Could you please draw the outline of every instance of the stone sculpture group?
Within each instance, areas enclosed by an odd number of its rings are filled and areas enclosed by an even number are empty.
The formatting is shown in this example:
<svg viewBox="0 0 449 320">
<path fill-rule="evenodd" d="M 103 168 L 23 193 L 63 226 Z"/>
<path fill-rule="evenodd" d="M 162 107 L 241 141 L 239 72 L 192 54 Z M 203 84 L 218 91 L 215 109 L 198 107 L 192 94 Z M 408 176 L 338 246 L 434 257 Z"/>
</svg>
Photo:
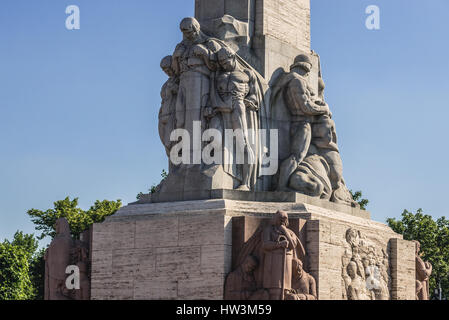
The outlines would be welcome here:
<svg viewBox="0 0 449 320">
<path fill-rule="evenodd" d="M 390 290 L 389 286 L 391 279 L 389 272 L 389 258 L 385 249 L 377 247 L 365 239 L 360 231 L 351 228 L 347 230 L 346 235 L 347 248 L 342 258 L 342 263 L 343 295 L 343 299 L 354 300 L 390 300 Z"/>
<path fill-rule="evenodd" d="M 315 53 L 306 53 L 298 55 L 288 72 L 281 72 L 273 76 L 270 87 L 261 75 L 222 40 L 210 37 L 203 33 L 199 22 L 194 18 L 184 18 L 181 23 L 180 28 L 184 38 L 177 46 L 173 54 L 162 59 L 161 68 L 170 77 L 161 90 L 162 102 L 159 115 L 159 131 L 161 140 L 170 159 L 181 153 L 185 162 L 175 164 L 170 161 L 168 178 L 159 187 L 159 192 L 170 192 L 170 187 L 178 183 L 190 185 L 204 180 L 204 175 L 215 181 L 203 183 L 202 189 L 234 189 L 242 191 L 283 191 L 298 192 L 314 197 L 357 207 L 344 181 L 342 163 L 339 152 L 335 126 L 330 109 L 324 98 L 324 82 L 320 75 L 310 75 L 316 68 L 313 64 Z M 209 165 L 197 157 L 196 151 L 203 148 L 202 134 L 209 129 L 218 130 L 224 138 L 228 129 L 238 133 L 231 150 L 210 150 L 221 159 Z M 276 175 L 267 178 L 261 175 L 264 157 L 270 151 L 268 139 L 261 139 L 261 130 L 279 130 L 278 144 L 287 145 L 285 155 L 280 155 L 280 167 Z M 174 129 L 183 129 L 187 134 L 189 150 L 185 147 L 176 147 L 179 137 L 173 135 Z M 197 170 L 200 179 L 182 180 L 187 174 L 191 175 L 193 170 Z M 195 124 L 201 131 L 199 138 L 194 136 Z M 312 79 L 318 79 L 317 83 L 311 83 Z M 238 162 L 240 156 L 244 160 Z"/>
<path fill-rule="evenodd" d="M 184 18 L 179 26 L 183 37 L 172 54 L 163 58 L 160 65 L 168 77 L 161 91 L 158 131 L 169 162 L 169 173 L 152 194 L 121 210 L 129 220 L 137 212 L 149 212 L 155 202 L 208 200 L 213 190 L 231 190 L 237 201 L 255 201 L 250 195 L 279 199 L 300 193 L 313 198 L 311 202 L 325 203 L 324 207 L 343 208 L 343 212 L 362 212 L 346 186 L 335 125 L 330 108 L 324 96 L 325 85 L 322 74 L 319 56 L 307 47 L 308 53 L 295 44 L 294 54 L 288 54 L 288 71 L 280 67 L 272 74 L 272 65 L 269 74 L 260 74 L 260 58 L 249 44 L 252 40 L 248 24 L 226 14 L 222 18 L 202 21 L 203 25 L 194 18 Z M 305 218 L 303 210 L 296 209 L 292 224 L 307 220 L 312 233 L 316 232 L 309 247 L 314 266 L 308 260 L 304 235 L 296 228 L 289 229 L 289 215 L 279 210 L 267 224 L 263 221 L 248 232 L 246 228 L 237 242 L 218 242 L 227 255 L 232 248 L 234 270 L 228 274 L 223 288 L 223 270 L 232 264 L 222 256 L 214 272 L 204 276 L 218 277 L 220 283 L 213 291 L 213 296 L 231 300 L 316 300 L 323 297 L 325 285 L 317 289 L 317 283 L 332 282 L 327 297 L 350 300 L 394 300 L 399 288 L 397 270 L 406 270 L 414 262 L 412 254 L 401 260 L 404 266 L 392 268 L 399 252 L 388 247 L 394 244 L 398 249 L 398 236 L 380 226 L 367 226 L 366 222 L 326 216 L 325 209 L 316 211 L 304 207 L 305 211 L 314 211 Z M 85 232 L 81 240 L 73 239 L 66 219 L 56 221 L 56 235 L 46 253 L 45 298 L 53 300 L 117 297 L 113 274 L 99 276 L 103 271 L 98 257 L 91 261 L 90 243 L 94 237 Z M 140 270 L 140 260 L 133 257 L 148 247 L 157 254 L 161 239 L 147 241 L 146 228 L 157 233 L 158 222 L 139 221 L 145 228 L 128 228 L 128 224 L 111 220 L 92 228 L 92 232 L 108 251 L 95 253 L 108 261 L 111 270 L 117 267 L 112 261 L 122 245 L 118 240 L 111 244 L 105 237 L 102 228 L 116 230 L 123 228 L 128 240 L 139 230 L 145 239 L 136 250 L 129 250 L 130 262 L 129 270 Z M 123 290 L 127 294 L 132 291 L 132 298 L 141 297 L 142 292 L 152 297 L 181 292 L 178 286 L 193 282 L 183 272 L 175 276 L 171 274 L 162 282 L 158 277 L 155 282 L 166 289 L 147 288 L 129 275 L 133 290 Z M 416 242 L 416 300 L 429 299 L 429 279 L 433 267 L 420 257 L 420 245 Z M 80 273 L 81 290 L 69 290 L 66 286 L 66 269 L 68 265 L 77 266 Z M 184 213 L 167 224 L 175 228 L 178 236 L 187 237 L 201 227 L 195 216 L 190 228 L 180 232 L 181 219 L 187 219 Z M 247 202 L 239 211 L 224 209 L 225 217 L 213 216 L 207 224 L 218 222 L 220 232 L 231 216 L 248 214 Z M 281 205 L 266 209 L 259 205 L 258 210 L 249 214 L 267 222 L 266 213 L 287 207 Z M 202 266 L 203 243 L 195 237 L 199 264 L 194 267 Z M 327 230 L 328 240 L 322 239 L 320 232 L 331 219 L 334 230 Z M 385 232 L 383 236 L 365 238 L 372 227 Z M 265 169 L 274 158 L 278 165 L 270 175 Z M 193 263 L 188 251 L 178 265 Z M 158 220 L 162 206 L 147 215 Z M 213 2 L 203 0 L 195 3 L 210 9 Z M 185 212 L 177 206 L 165 219 L 174 219 L 172 213 Z M 209 207 L 200 212 L 201 222 L 210 211 Z M 91 266 L 98 280 L 90 283 Z M 413 278 L 407 278 L 413 283 L 407 286 L 414 297 Z M 228 8 L 243 8 L 240 0 Z M 184 252 L 177 242 L 173 252 Z M 400 243 L 401 248 L 412 248 L 406 241 Z M 136 241 L 129 241 L 129 249 L 136 245 Z M 331 245 L 335 251 L 331 253 L 325 250 Z M 157 263 L 165 263 L 164 259 L 155 259 Z M 278 64 L 274 57 L 269 64 Z M 323 252 L 333 256 L 326 259 Z M 268 4 L 265 15 L 270 15 Z M 364 232 L 358 230 L 362 224 Z"/>
</svg>

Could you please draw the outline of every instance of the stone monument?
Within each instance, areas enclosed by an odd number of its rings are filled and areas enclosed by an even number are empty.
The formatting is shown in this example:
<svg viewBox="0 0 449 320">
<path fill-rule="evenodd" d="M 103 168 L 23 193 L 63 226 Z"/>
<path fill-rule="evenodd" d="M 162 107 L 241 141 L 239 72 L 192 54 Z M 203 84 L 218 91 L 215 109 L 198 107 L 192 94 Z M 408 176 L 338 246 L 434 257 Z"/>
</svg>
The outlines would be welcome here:
<svg viewBox="0 0 449 320">
<path fill-rule="evenodd" d="M 195 17 L 185 18 L 180 23 L 180 41 L 171 55 L 162 59 L 161 68 L 170 77 L 161 89 L 162 102 L 159 115 L 159 134 L 169 159 L 169 173 L 154 192 L 127 206 L 92 229 L 92 248 L 91 299 L 218 299 L 247 300 L 384 300 L 415 299 L 417 290 L 415 244 L 405 240 L 385 225 L 371 220 L 369 212 L 360 209 L 346 186 L 332 111 L 324 96 L 325 85 L 318 55 L 310 49 L 310 0 L 195 0 Z"/>
<path fill-rule="evenodd" d="M 72 237 L 70 227 L 66 218 L 61 218 L 56 221 L 55 228 L 56 234 L 46 251 L 44 256 L 45 262 L 45 269 L 44 300 L 90 300 L 90 229 L 81 234 L 81 240 L 76 240 Z M 79 271 L 79 289 L 68 289 L 66 282 L 68 275 L 66 272 L 68 266 L 76 266 Z"/>
</svg>

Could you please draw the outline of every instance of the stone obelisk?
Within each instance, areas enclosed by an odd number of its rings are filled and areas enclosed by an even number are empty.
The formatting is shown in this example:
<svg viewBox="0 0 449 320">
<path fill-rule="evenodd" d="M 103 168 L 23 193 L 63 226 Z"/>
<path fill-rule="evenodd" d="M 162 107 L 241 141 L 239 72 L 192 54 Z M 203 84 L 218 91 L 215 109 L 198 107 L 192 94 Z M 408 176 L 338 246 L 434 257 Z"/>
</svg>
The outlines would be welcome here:
<svg viewBox="0 0 449 320">
<path fill-rule="evenodd" d="M 205 26 L 212 25 L 224 16 L 234 17 L 237 21 L 234 25 L 241 23 L 248 25 L 244 28 L 249 45 L 257 59 L 254 66 L 266 79 L 270 79 L 274 71 L 280 67 L 288 69 L 297 55 L 304 52 L 310 52 L 310 0 L 280 1 L 268 0 L 195 0 L 195 17 Z"/>
</svg>

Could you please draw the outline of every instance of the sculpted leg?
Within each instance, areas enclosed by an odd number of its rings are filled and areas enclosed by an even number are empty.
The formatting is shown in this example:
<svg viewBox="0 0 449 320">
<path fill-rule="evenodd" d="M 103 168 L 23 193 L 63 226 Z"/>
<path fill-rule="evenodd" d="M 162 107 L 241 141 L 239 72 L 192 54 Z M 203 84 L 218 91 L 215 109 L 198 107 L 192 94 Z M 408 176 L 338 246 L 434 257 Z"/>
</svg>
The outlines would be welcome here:
<svg viewBox="0 0 449 320">
<path fill-rule="evenodd" d="M 310 174 L 300 171 L 296 171 L 291 177 L 289 186 L 294 190 L 299 191 L 309 196 L 314 197 L 320 197 L 324 191 L 324 187 L 322 183 L 317 179 Z"/>
<path fill-rule="evenodd" d="M 280 170 L 280 174 L 278 186 L 277 191 L 284 191 L 288 190 L 289 181 L 291 176 L 296 170 L 299 164 L 301 164 L 304 159 L 308 153 L 312 138 L 312 132 L 310 123 L 306 122 L 296 123 L 293 129 L 294 130 L 294 134 L 291 141 L 291 147 L 292 155 L 282 163 Z"/>
<path fill-rule="evenodd" d="M 238 190 L 246 191 L 250 191 L 250 181 L 252 173 L 254 168 L 255 156 L 254 152 L 249 141 L 248 129 L 246 115 L 246 107 L 243 101 L 239 100 L 234 102 L 234 109 L 232 113 L 232 121 L 234 130 L 242 130 L 243 137 L 244 141 L 244 164 L 242 164 L 242 175 L 243 177 L 241 186 L 238 187 Z"/>
</svg>

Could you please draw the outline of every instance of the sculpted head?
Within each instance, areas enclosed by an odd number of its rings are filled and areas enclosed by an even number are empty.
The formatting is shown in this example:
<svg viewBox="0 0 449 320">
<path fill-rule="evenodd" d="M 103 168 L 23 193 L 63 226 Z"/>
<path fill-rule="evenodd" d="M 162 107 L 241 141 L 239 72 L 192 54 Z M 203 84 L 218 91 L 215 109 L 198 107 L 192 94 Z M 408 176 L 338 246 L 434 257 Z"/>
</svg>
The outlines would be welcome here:
<svg viewBox="0 0 449 320">
<path fill-rule="evenodd" d="M 352 228 L 351 228 L 347 230 L 346 235 L 346 240 L 349 244 L 353 245 L 358 246 L 359 242 L 360 235 L 358 231 Z"/>
<path fill-rule="evenodd" d="M 169 55 L 169 56 L 164 57 L 161 61 L 160 68 L 170 77 L 174 76 L 174 72 L 172 68 L 172 56 Z"/>
<path fill-rule="evenodd" d="M 217 54 L 218 60 L 219 63 L 224 70 L 229 72 L 235 70 L 236 64 L 236 56 L 234 52 L 230 49 L 226 47 L 223 47 L 223 48 L 219 50 Z"/>
<path fill-rule="evenodd" d="M 181 31 L 186 39 L 190 41 L 194 41 L 198 39 L 200 36 L 201 32 L 201 28 L 199 23 L 196 19 L 192 17 L 187 17 L 189 18 L 185 18 L 181 21 L 180 26 Z"/>
<path fill-rule="evenodd" d="M 250 255 L 244 261 L 242 265 L 242 268 L 245 273 L 249 274 L 255 271 L 255 270 L 258 266 L 258 262 L 256 258 L 255 257 Z"/>
<path fill-rule="evenodd" d="M 290 68 L 291 71 L 299 71 L 299 72 L 307 74 L 311 72 L 313 65 L 311 58 L 308 55 L 304 54 L 300 54 L 295 58 L 294 63 Z"/>
<path fill-rule="evenodd" d="M 66 218 L 60 218 L 56 221 L 55 226 L 55 230 L 57 235 L 69 235 L 70 237 L 70 227 L 68 222 Z"/>
<path fill-rule="evenodd" d="M 303 264 L 301 260 L 297 259 L 293 259 L 292 263 L 293 271 L 294 276 L 298 277 L 302 277 L 304 271 L 303 268 Z"/>
<path fill-rule="evenodd" d="M 283 211 L 278 211 L 274 216 L 272 222 L 272 224 L 278 227 L 279 227 L 282 225 L 286 227 L 290 226 L 289 225 L 288 216 L 287 212 Z"/>
</svg>

